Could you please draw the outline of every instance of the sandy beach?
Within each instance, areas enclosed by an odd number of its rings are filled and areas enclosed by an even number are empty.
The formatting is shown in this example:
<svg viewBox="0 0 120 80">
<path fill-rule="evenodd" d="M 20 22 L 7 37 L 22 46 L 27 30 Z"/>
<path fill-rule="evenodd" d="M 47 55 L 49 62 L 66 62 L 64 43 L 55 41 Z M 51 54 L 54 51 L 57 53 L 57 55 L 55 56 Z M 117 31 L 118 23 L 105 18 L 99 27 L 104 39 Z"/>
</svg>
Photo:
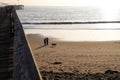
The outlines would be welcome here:
<svg viewBox="0 0 120 80">
<path fill-rule="evenodd" d="M 38 34 L 28 34 L 27 37 L 29 41 L 31 47 L 36 60 L 40 71 L 45 71 L 50 72 L 48 71 L 59 72 L 71 72 L 88 73 L 103 73 L 107 70 L 111 70 L 120 71 L 120 41 L 113 41 L 91 42 L 67 42 L 56 40 L 58 39 L 49 38 L 49 45 L 46 46 L 45 47 L 43 42 L 44 36 L 42 36 Z M 52 45 L 52 43 L 54 43 L 57 45 Z"/>
<path fill-rule="evenodd" d="M 68 42 L 60 41 L 56 39 L 49 38 L 49 45 L 46 46 L 45 47 L 43 42 L 44 36 L 42 36 L 35 34 L 31 34 L 27 35 L 29 41 L 33 52 L 40 70 L 41 71 L 45 71 L 62 72 L 71 72 L 88 73 L 98 73 L 98 72 L 102 73 L 109 69 L 113 70 L 120 71 L 120 51 L 120 41 L 114 41 L 92 42 Z M 52 45 L 52 43 L 54 43 L 57 45 Z"/>
</svg>

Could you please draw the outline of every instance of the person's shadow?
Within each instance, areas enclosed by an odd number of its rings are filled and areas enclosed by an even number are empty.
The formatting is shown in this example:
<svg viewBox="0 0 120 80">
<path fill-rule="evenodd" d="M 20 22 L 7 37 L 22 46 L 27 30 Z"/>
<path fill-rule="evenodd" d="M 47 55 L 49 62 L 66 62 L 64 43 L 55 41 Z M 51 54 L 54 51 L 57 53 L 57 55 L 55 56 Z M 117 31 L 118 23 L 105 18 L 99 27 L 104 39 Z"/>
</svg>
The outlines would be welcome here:
<svg viewBox="0 0 120 80">
<path fill-rule="evenodd" d="M 40 46 L 34 49 L 35 50 L 37 50 L 46 46 L 48 45 L 43 45 L 41 46 Z"/>
</svg>

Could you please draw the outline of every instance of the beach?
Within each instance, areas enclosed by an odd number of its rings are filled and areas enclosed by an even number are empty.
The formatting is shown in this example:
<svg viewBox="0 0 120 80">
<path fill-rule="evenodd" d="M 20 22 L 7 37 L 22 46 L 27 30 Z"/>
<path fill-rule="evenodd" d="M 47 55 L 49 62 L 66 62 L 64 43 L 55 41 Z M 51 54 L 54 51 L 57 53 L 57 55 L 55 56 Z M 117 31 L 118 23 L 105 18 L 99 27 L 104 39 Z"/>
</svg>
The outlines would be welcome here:
<svg viewBox="0 0 120 80">
<path fill-rule="evenodd" d="M 120 49 L 120 35 L 119 37 L 120 32 L 119 15 L 115 16 L 114 15 L 116 14 L 111 14 L 111 9 L 109 13 L 109 11 L 105 9 L 100 9 L 92 7 L 40 7 L 27 7 L 22 11 L 18 11 L 19 16 L 23 25 L 24 30 L 31 47 L 32 51 L 32 53 L 34 56 L 38 67 L 41 74 L 42 74 L 43 80 L 120 80 Z M 49 44 L 47 45 L 44 44 L 44 38 L 45 38 L 48 37 L 49 39 Z M 113 10 L 114 13 L 119 13 L 119 10 Z"/>
<path fill-rule="evenodd" d="M 45 37 L 38 34 L 28 34 L 27 37 L 29 41 L 31 47 L 36 60 L 38 66 L 40 71 L 45 71 L 50 72 L 48 71 L 57 72 L 70 72 L 89 73 L 103 73 L 107 70 L 111 70 L 120 71 L 120 53 L 120 41 L 100 41 L 82 42 L 75 42 L 69 41 L 71 42 L 60 41 L 56 39 L 52 38 L 49 38 L 49 45 L 44 46 L 43 40 Z M 56 45 L 53 45 L 54 44 Z"/>
</svg>

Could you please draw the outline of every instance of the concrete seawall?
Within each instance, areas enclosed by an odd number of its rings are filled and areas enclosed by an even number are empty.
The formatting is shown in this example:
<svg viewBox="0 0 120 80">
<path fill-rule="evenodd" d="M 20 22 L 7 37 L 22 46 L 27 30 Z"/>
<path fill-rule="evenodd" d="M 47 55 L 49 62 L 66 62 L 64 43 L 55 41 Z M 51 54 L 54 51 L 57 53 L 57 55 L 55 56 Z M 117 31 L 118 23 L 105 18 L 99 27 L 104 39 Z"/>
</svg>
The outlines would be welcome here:
<svg viewBox="0 0 120 80">
<path fill-rule="evenodd" d="M 14 39 L 11 33 L 12 29 L 11 24 L 11 19 L 10 21 L 11 18 L 8 12 L 7 14 L 5 8 L 0 7 L 0 80 L 13 80 L 13 53 L 14 55 L 13 50 L 13 41 Z"/>
<path fill-rule="evenodd" d="M 38 69 L 34 58 L 28 42 L 25 35 L 22 25 L 20 22 L 20 21 L 15 11 L 13 11 L 14 23 L 14 69 L 13 74 L 14 80 L 42 80 L 42 78 Z"/>
</svg>

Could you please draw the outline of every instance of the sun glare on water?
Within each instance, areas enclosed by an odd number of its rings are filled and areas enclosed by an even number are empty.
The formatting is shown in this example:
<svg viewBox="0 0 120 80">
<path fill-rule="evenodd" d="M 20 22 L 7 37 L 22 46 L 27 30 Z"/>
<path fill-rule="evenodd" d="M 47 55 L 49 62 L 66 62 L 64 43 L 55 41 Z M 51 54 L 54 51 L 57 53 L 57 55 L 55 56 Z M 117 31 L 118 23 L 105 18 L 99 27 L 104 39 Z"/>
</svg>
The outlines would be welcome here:
<svg viewBox="0 0 120 80">
<path fill-rule="evenodd" d="M 120 8 L 116 6 L 113 5 L 109 6 L 111 5 L 107 6 L 101 7 L 101 11 L 102 17 L 104 20 L 111 21 L 117 21 L 117 20 L 119 16 L 119 10 Z"/>
<path fill-rule="evenodd" d="M 111 9 L 105 8 L 107 9 L 102 9 L 103 17 L 105 20 L 112 21 L 116 20 L 118 16 L 118 11 L 115 9 Z"/>
</svg>

